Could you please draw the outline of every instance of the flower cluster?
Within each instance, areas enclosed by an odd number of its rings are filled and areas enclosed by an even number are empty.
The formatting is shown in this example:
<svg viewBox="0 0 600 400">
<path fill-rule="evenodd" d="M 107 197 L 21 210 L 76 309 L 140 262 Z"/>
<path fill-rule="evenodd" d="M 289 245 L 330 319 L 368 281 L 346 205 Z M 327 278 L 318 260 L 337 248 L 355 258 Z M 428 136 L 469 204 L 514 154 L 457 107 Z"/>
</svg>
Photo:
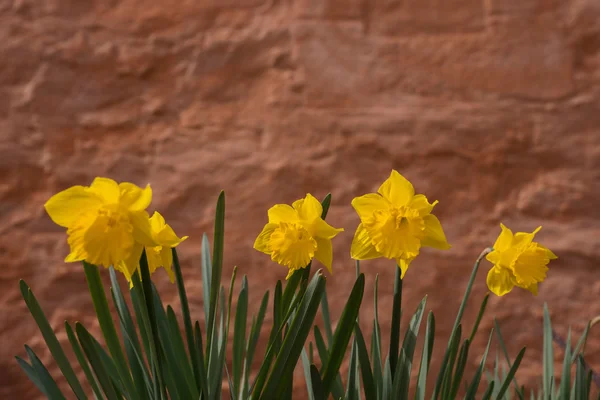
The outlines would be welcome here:
<svg viewBox="0 0 600 400">
<path fill-rule="evenodd" d="M 173 283 L 172 250 L 188 237 L 178 237 L 157 211 L 150 217 L 147 211 L 152 199 L 151 187 L 142 188 L 127 182 L 119 183 L 107 178 L 96 178 L 89 187 L 75 186 L 54 195 L 44 206 L 54 222 L 67 229 L 70 252 L 64 261 L 71 262 L 82 261 L 107 267 L 111 266 L 123 273 L 131 284 L 133 275 L 138 268 L 141 254 L 145 249 L 150 273 L 163 266 Z M 411 263 L 419 254 L 423 246 L 447 251 L 450 247 L 439 219 L 431 213 L 438 201 L 430 202 L 424 194 L 415 194 L 413 184 L 393 169 L 388 179 L 383 182 L 376 193 L 370 193 L 354 198 L 352 204 L 360 219 L 351 246 L 351 258 L 358 260 L 368 260 L 382 257 L 395 260 L 403 278 Z M 278 204 L 268 209 L 268 222 L 255 240 L 254 249 L 271 256 L 273 261 L 288 268 L 288 278 L 297 270 L 306 268 L 315 258 L 332 273 L 332 239 L 344 231 L 325 223 L 322 204 L 310 193 L 296 201 L 292 205 Z M 549 261 L 558 258 L 548 249 L 532 240 L 541 227 L 530 233 L 519 232 L 514 234 L 502 224 L 502 230 L 491 251 L 486 257 L 493 265 L 487 276 L 487 285 L 492 292 L 501 297 L 517 286 L 537 295 L 538 284 L 545 279 Z"/>
<path fill-rule="evenodd" d="M 172 261 L 171 248 L 175 247 L 188 237 L 179 238 L 157 211 L 151 218 L 146 210 L 152 201 L 152 191 L 149 185 L 143 189 L 131 183 L 123 182 L 118 184 L 112 179 L 96 177 L 90 186 L 74 186 L 51 197 L 45 204 L 45 208 L 51 219 L 57 224 L 67 229 L 68 241 L 71 250 L 64 261 L 69 262 L 85 261 L 91 264 L 107 267 L 112 266 L 124 274 L 130 283 L 132 275 L 139 267 L 139 260 L 145 248 L 150 271 L 154 271 L 160 267 L 164 267 L 173 282 L 174 278 L 171 268 Z"/>
<path fill-rule="evenodd" d="M 401 272 L 402 279 L 411 263 L 419 254 L 422 246 L 443 250 L 451 249 L 439 219 L 431 213 L 438 200 L 430 203 L 424 194 L 415 194 L 414 185 L 393 169 L 388 179 L 379 187 L 378 191 L 354 198 L 352 204 L 360 219 L 351 246 L 351 258 L 358 260 L 381 258 L 394 259 Z M 271 256 L 272 260 L 289 269 L 288 279 L 294 271 L 307 267 L 314 258 L 321 262 L 331 273 L 332 257 L 331 239 L 344 229 L 334 229 L 323 220 L 321 204 L 311 194 L 307 194 L 305 199 L 298 200 L 291 205 L 277 204 L 268 211 L 268 222 L 253 244 L 255 249 Z M 530 234 L 520 232 L 514 235 L 502 224 L 502 233 L 486 258 L 495 265 L 488 273 L 487 282 L 489 289 L 498 296 L 502 296 L 517 286 L 528 290 L 537 296 L 537 285 L 545 279 L 548 261 L 557 257 L 550 251 L 532 240 L 540 228 Z"/>
</svg>

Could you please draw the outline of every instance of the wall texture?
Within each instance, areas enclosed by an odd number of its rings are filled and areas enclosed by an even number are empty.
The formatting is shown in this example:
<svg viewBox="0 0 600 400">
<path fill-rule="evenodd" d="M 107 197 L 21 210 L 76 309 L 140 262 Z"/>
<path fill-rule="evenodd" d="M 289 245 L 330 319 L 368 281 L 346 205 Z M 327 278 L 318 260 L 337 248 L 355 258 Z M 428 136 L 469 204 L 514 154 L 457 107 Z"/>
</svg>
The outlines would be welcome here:
<svg viewBox="0 0 600 400">
<path fill-rule="evenodd" d="M 348 250 L 358 219 L 349 204 L 353 197 L 376 189 L 394 167 L 414 182 L 417 191 L 441 202 L 436 208 L 453 248 L 448 252 L 424 251 L 406 276 L 404 302 L 409 313 L 426 293 L 438 320 L 439 344 L 447 336 L 476 255 L 495 240 L 501 221 L 518 231 L 543 226 L 539 239 L 559 255 L 537 297 L 516 291 L 502 298 L 491 298 L 482 329 L 489 330 L 497 316 L 514 357 L 521 346 L 529 346 L 518 379 L 529 387 L 537 387 L 541 358 L 541 315 L 543 302 L 548 302 L 556 329 L 565 336 L 570 324 L 578 338 L 587 320 L 600 313 L 600 206 L 600 2 L 591 0 L 264 0 L 0 0 L 0 368 L 0 398 L 35 399 L 41 397 L 17 367 L 13 355 L 22 354 L 25 341 L 50 361 L 35 325 L 19 296 L 18 279 L 26 279 L 40 300 L 61 340 L 66 341 L 63 322 L 79 320 L 96 330 L 82 268 L 62 261 L 67 251 L 64 233 L 46 217 L 42 205 L 52 194 L 74 184 L 89 184 L 96 174 L 154 186 L 154 203 L 178 232 L 192 237 L 180 247 L 196 316 L 201 315 L 200 246 L 202 232 L 211 232 L 214 204 L 221 188 L 227 193 L 225 280 L 235 264 L 250 279 L 252 305 L 287 272 L 251 247 L 266 218 L 266 209 L 276 202 L 290 202 L 310 192 L 321 199 L 330 190 L 334 198 L 329 220 L 347 231 L 334 240 L 334 274 L 328 281 L 334 316 L 338 316 L 355 274 Z M 372 317 L 372 288 L 376 273 L 380 273 L 382 330 L 388 330 L 394 268 L 388 261 L 363 262 L 367 278 L 363 322 Z M 465 325 L 470 327 L 486 290 L 484 270 L 475 285 Z M 600 371 L 600 331 L 595 331 L 588 345 L 589 361 Z M 178 302 L 165 274 L 156 278 L 166 301 Z M 473 345 L 482 350 L 487 338 L 484 331 Z M 298 398 L 303 397 L 302 373 L 298 371 Z"/>
</svg>

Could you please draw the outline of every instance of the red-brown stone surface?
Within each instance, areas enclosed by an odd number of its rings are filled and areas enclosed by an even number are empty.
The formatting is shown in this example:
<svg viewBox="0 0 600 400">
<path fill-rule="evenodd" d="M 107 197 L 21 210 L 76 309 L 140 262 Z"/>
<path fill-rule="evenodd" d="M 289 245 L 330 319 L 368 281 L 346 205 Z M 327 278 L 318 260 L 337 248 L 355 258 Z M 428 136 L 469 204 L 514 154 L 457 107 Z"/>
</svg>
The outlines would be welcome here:
<svg viewBox="0 0 600 400">
<path fill-rule="evenodd" d="M 394 167 L 415 183 L 417 191 L 440 201 L 436 210 L 454 247 L 448 252 L 425 250 L 409 270 L 405 282 L 403 326 L 424 294 L 437 317 L 438 335 L 433 374 L 476 256 L 496 239 L 501 221 L 518 231 L 543 226 L 538 238 L 558 255 L 537 298 L 522 290 L 490 301 L 469 365 L 477 365 L 495 316 L 502 327 L 513 358 L 522 346 L 529 346 L 518 376 L 519 382 L 535 389 L 541 377 L 541 319 L 543 303 L 548 303 L 556 330 L 565 336 L 570 324 L 577 338 L 588 320 L 600 313 L 600 3 L 595 0 L 284 0 L 183 0 L 179 1 L 105 0 L 1 0 L 0 5 L 0 375 L 0 399 L 37 399 L 42 397 L 16 365 L 13 355 L 24 355 L 23 343 L 33 346 L 62 386 L 66 387 L 19 295 L 18 280 L 24 278 L 38 296 L 61 342 L 66 343 L 63 321 L 81 321 L 97 332 L 82 268 L 62 261 L 67 252 L 65 233 L 48 219 L 42 205 L 54 193 L 75 184 L 88 184 L 97 175 L 154 186 L 153 208 L 160 210 L 179 233 L 191 236 L 180 248 L 194 316 L 201 319 L 200 244 L 203 231 L 211 233 L 215 200 L 221 188 L 227 193 L 225 282 L 235 264 L 249 278 L 252 311 L 264 293 L 287 273 L 251 247 L 266 218 L 266 209 L 275 203 L 290 202 L 310 192 L 321 199 L 329 190 L 334 195 L 329 221 L 347 231 L 335 239 L 334 275 L 327 279 L 333 317 L 337 318 L 355 277 L 348 250 L 358 219 L 349 203 L 355 196 L 375 190 Z M 360 321 L 368 328 L 372 314 L 374 277 L 380 273 L 380 312 L 383 332 L 388 333 L 394 268 L 390 261 L 379 260 L 362 263 L 368 282 Z M 469 330 L 486 289 L 484 261 L 464 322 Z M 587 350 L 590 364 L 600 371 L 600 332 L 592 331 Z M 156 280 L 165 300 L 178 305 L 174 288 L 162 273 Z M 305 397 L 301 368 L 296 379 L 297 398 Z"/>
</svg>

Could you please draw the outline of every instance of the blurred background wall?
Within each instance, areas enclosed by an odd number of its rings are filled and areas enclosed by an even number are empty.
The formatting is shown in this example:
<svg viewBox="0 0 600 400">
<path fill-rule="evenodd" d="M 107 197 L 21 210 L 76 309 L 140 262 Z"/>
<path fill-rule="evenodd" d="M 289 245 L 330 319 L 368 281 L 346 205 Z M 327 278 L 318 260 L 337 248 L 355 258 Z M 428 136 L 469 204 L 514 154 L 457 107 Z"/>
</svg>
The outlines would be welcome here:
<svg viewBox="0 0 600 400">
<path fill-rule="evenodd" d="M 537 238 L 559 255 L 537 297 L 518 289 L 503 298 L 492 297 L 475 346 L 482 351 L 496 315 L 514 358 L 521 346 L 529 346 L 518 382 L 536 388 L 541 371 L 541 317 L 543 302 L 548 302 L 556 330 L 565 336 L 570 324 L 577 338 L 588 320 L 600 313 L 600 206 L 600 2 L 593 0 L 39 0 L 0 0 L 0 315 L 0 398 L 22 399 L 41 398 L 13 360 L 26 341 L 50 363 L 41 338 L 19 295 L 18 280 L 23 277 L 33 288 L 61 339 L 66 342 L 63 321 L 80 321 L 97 330 L 81 266 L 62 262 L 67 253 L 66 234 L 46 216 L 42 205 L 54 193 L 75 184 L 88 185 L 97 174 L 154 187 L 153 207 L 161 211 L 179 234 L 191 236 L 180 248 L 195 317 L 201 314 L 200 247 L 202 232 L 212 233 L 214 204 L 221 188 L 227 195 L 225 282 L 235 264 L 249 279 L 251 304 L 257 307 L 262 294 L 287 272 L 251 247 L 266 220 L 266 210 L 274 203 L 290 202 L 310 192 L 320 199 L 330 191 L 334 200 L 328 221 L 347 230 L 334 240 L 334 275 L 327 279 L 334 318 L 338 316 L 354 279 L 354 265 L 348 254 L 358 218 L 349 203 L 356 196 L 376 190 L 394 167 L 413 182 L 417 191 L 441 202 L 435 209 L 454 248 L 446 252 L 425 249 L 406 275 L 404 299 L 406 318 L 426 293 L 438 323 L 438 345 L 446 340 L 475 257 L 498 236 L 500 221 L 521 232 L 544 225 Z M 368 284 L 361 319 L 369 327 L 375 274 L 380 274 L 380 312 L 383 332 L 388 330 L 394 265 L 387 260 L 363 262 Z M 464 323 L 470 328 L 486 289 L 485 276 L 489 264 L 484 261 Z M 588 344 L 588 361 L 600 370 L 600 333 L 596 331 Z M 155 277 L 165 300 L 177 305 L 175 290 L 163 272 Z M 305 384 L 299 370 L 296 392 L 301 399 Z"/>
</svg>

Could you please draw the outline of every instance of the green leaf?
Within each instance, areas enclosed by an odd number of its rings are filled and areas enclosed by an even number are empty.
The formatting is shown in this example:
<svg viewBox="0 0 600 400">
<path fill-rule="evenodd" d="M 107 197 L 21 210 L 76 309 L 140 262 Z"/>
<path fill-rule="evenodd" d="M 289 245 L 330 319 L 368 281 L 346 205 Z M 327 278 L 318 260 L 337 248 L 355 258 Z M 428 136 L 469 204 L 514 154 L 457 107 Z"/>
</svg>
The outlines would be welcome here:
<svg viewBox="0 0 600 400">
<path fill-rule="evenodd" d="M 98 320 L 104 339 L 114 361 L 119 376 L 126 392 L 131 399 L 137 399 L 139 396 L 133 382 L 132 377 L 125 358 L 110 311 L 99 272 L 97 267 L 84 261 L 83 264 L 89 290 L 91 295 Z"/>
<path fill-rule="evenodd" d="M 469 338 L 469 342 L 472 342 L 476 334 L 481 321 L 487 305 L 489 297 L 489 293 L 486 293 L 486 294 L 483 300 L 473 328 L 471 334 Z"/>
<path fill-rule="evenodd" d="M 506 362 L 510 369 L 512 368 L 508 351 L 503 338 L 501 332 L 499 325 L 496 319 L 494 317 L 494 323 L 498 341 L 505 357 Z M 515 391 L 519 397 L 520 400 L 524 400 L 524 389 L 519 386 L 515 377 L 513 377 L 512 380 L 514 384 Z"/>
<path fill-rule="evenodd" d="M 30 360 L 32 369 L 34 370 L 37 376 L 38 381 L 42 385 L 44 389 L 43 391 L 50 400 L 64 400 L 65 398 L 52 377 L 49 373 L 47 369 L 41 361 L 29 346 L 25 345 L 25 348 Z"/>
<path fill-rule="evenodd" d="M 197 354 L 194 348 L 195 341 L 194 339 L 194 335 L 190 313 L 188 300 L 183 277 L 176 249 L 172 248 L 173 265 L 181 307 L 185 331 L 186 332 L 187 346 L 191 363 L 197 391 L 201 391 L 200 380 L 201 380 L 200 373 L 199 359 L 198 359 Z"/>
<path fill-rule="evenodd" d="M 45 388 L 41 381 L 38 378 L 37 373 L 33 367 L 19 356 L 15 356 L 16 360 L 19 365 L 23 370 L 35 386 L 47 397 L 49 397 L 48 393 L 47 393 Z"/>
<path fill-rule="evenodd" d="M 310 367 L 311 381 L 311 385 L 313 390 L 314 400 L 326 400 L 327 398 L 320 376 L 319 372 L 315 365 L 311 365 Z"/>
<path fill-rule="evenodd" d="M 569 328 L 565 350 L 561 380 L 558 395 L 561 400 L 570 400 L 571 378 L 571 332 Z"/>
<path fill-rule="evenodd" d="M 376 388 L 369 360 L 369 357 L 363 335 L 357 322 L 354 327 L 354 331 L 361 372 L 363 382 L 365 397 L 366 400 L 377 400 L 377 388 Z"/>
<path fill-rule="evenodd" d="M 390 367 L 389 356 L 385 360 L 383 376 L 383 384 L 382 400 L 392 400 L 392 395 L 393 385 L 391 371 Z"/>
<path fill-rule="evenodd" d="M 216 334 L 216 326 L 215 322 L 216 318 L 219 289 L 221 285 L 221 280 L 223 259 L 224 239 L 225 196 L 225 194 L 222 190 L 217 201 L 215 220 L 213 247 L 213 252 L 210 293 L 210 304 L 208 316 L 207 345 L 207 354 L 209 358 L 208 363 L 213 355 L 209 350 L 212 349 L 214 338 Z"/>
<path fill-rule="evenodd" d="M 375 279 L 374 294 L 374 314 L 371 349 L 371 356 L 373 367 L 374 380 L 376 384 L 377 394 L 378 400 L 383 394 L 383 375 L 384 373 L 382 367 L 382 351 L 380 327 L 378 317 L 378 279 L 379 275 L 377 274 Z"/>
<path fill-rule="evenodd" d="M 300 357 L 303 347 L 317 312 L 321 297 L 325 288 L 325 279 L 319 271 L 314 276 L 307 288 L 304 297 L 300 303 L 296 314 L 286 334 L 282 344 L 281 349 L 275 360 L 272 371 L 266 383 L 263 394 L 261 396 L 262 399 L 276 399 L 285 390 L 287 383 L 283 378 L 290 375 Z"/>
<path fill-rule="evenodd" d="M 258 314 L 252 325 L 249 335 L 246 351 L 246 355 L 244 369 L 244 382 L 243 393 L 245 397 L 249 396 L 249 376 L 252 369 L 252 364 L 257 344 L 259 340 L 262 327 L 268 304 L 269 296 L 268 290 L 263 297 Z"/>
<path fill-rule="evenodd" d="M 117 307 L 117 312 L 119 316 L 121 331 L 124 338 L 125 349 L 133 377 L 133 381 L 139 394 L 146 393 L 146 396 L 152 396 L 153 392 L 151 379 L 142 358 L 142 352 L 135 327 L 118 282 L 114 268 L 111 266 L 109 270 L 111 282 L 111 290 L 113 301 Z"/>
<path fill-rule="evenodd" d="M 343 311 L 335 331 L 329 357 L 323 370 L 322 377 L 323 385 L 326 395 L 330 393 L 333 383 L 336 378 L 353 331 L 354 326 L 358 315 L 364 291 L 364 274 L 361 274 L 356 281 Z"/>
<path fill-rule="evenodd" d="M 479 387 L 480 381 L 482 376 L 490 346 L 493 335 L 493 330 L 492 330 L 489 337 L 487 346 L 482 358 L 479 368 L 478 368 L 474 377 L 467 391 L 466 398 L 469 399 L 474 399 Z"/>
<path fill-rule="evenodd" d="M 547 305 L 545 302 L 544 307 L 543 338 L 543 391 L 547 394 L 553 392 L 554 369 L 553 364 L 554 364 L 553 345 L 551 322 Z"/>
<path fill-rule="evenodd" d="M 496 396 L 497 399 L 502 399 L 509 387 L 511 382 L 512 381 L 521 362 L 526 350 L 525 346 L 518 354 L 513 364 L 505 378 L 503 383 L 498 392 Z"/>
<path fill-rule="evenodd" d="M 93 338 L 85 328 L 79 323 L 75 323 L 75 330 L 77 334 L 77 337 L 90 364 L 107 398 L 111 400 L 119 398 L 110 377 L 106 367 L 96 347 L 93 342 Z"/>
<path fill-rule="evenodd" d="M 69 323 L 65 320 L 65 328 L 67 335 L 69 341 L 75 354 L 79 364 L 84 372 L 85 375 L 91 387 L 93 392 L 97 399 L 102 399 L 102 392 L 101 392 L 96 379 L 92 372 L 79 343 L 72 328 Z"/>
<path fill-rule="evenodd" d="M 347 383 L 345 399 L 348 400 L 358 400 L 359 394 L 357 388 L 357 380 L 359 383 L 360 377 L 356 374 L 357 370 L 358 358 L 357 352 L 356 345 L 354 342 L 351 346 L 350 361 Z"/>
<path fill-rule="evenodd" d="M 327 292 L 324 292 L 323 297 L 321 300 L 321 311 L 325 333 L 327 338 L 327 342 L 331 347 L 333 339 L 333 332 L 330 314 L 327 295 Z"/>
<path fill-rule="evenodd" d="M 402 295 L 402 287 L 401 270 L 399 266 L 397 266 L 395 274 L 394 292 L 393 297 L 392 320 L 391 325 L 389 358 L 390 360 L 390 370 L 391 376 L 395 376 L 396 364 L 398 359 L 400 336 L 401 307 Z"/>
<path fill-rule="evenodd" d="M 209 390 L 207 374 L 205 368 L 205 364 L 203 350 L 203 345 L 202 336 L 199 323 L 200 322 L 196 321 L 194 327 L 195 350 L 199 363 L 200 390 L 203 398 L 208 400 L 209 396 Z"/>
<path fill-rule="evenodd" d="M 406 331 L 402 346 L 406 360 L 397 367 L 399 372 L 396 376 L 400 378 L 398 384 L 399 390 L 397 399 L 408 399 L 408 390 L 410 383 L 410 379 L 412 368 L 414 353 L 426 302 L 427 297 L 426 295 L 420 303 L 411 319 L 408 330 Z M 397 385 L 395 381 L 393 385 Z"/>
<path fill-rule="evenodd" d="M 435 320 L 433 312 L 430 311 L 428 317 L 426 328 L 426 331 L 421 360 L 417 381 L 415 400 L 424 400 L 427 387 L 427 377 L 432 356 L 432 353 L 435 335 Z"/>
<path fill-rule="evenodd" d="M 40 330 L 47 346 L 60 369 L 78 399 L 88 399 L 69 362 L 44 313 L 41 307 L 33 293 L 25 281 L 20 280 L 20 288 L 22 295 L 29 310 Z"/>
<path fill-rule="evenodd" d="M 314 392 L 312 387 L 311 368 L 311 363 L 304 347 L 301 354 L 301 357 L 304 376 L 307 389 L 308 396 L 308 400 L 314 400 L 315 398 Z"/>
<path fill-rule="evenodd" d="M 489 400 L 491 397 L 493 393 L 494 387 L 495 382 L 492 381 L 489 385 L 487 389 L 482 398 L 482 400 Z"/>
<path fill-rule="evenodd" d="M 238 299 L 236 311 L 233 338 L 233 358 L 232 362 L 233 370 L 233 381 L 236 397 L 243 395 L 240 393 L 242 386 L 242 378 L 244 362 L 244 353 L 246 342 L 246 328 L 247 320 L 248 298 L 248 284 L 246 276 L 243 276 L 242 285 Z"/>
<path fill-rule="evenodd" d="M 464 372 L 468 359 L 467 360 L 471 341 L 467 339 L 461 345 L 456 366 L 456 369 L 452 378 L 452 383 L 449 394 L 451 398 L 456 398 L 458 393 Z M 450 375 L 448 378 L 448 382 L 450 382 Z M 443 392 L 446 393 L 446 391 Z"/>
<path fill-rule="evenodd" d="M 201 262 L 203 295 L 203 301 L 205 320 L 205 328 L 208 333 L 209 327 L 208 322 L 209 324 L 208 318 L 206 318 L 210 313 L 210 295 L 211 291 L 210 287 L 211 283 L 211 267 L 212 265 L 210 251 L 210 246 L 208 238 L 206 234 L 203 234 L 202 240 L 202 244 L 201 248 L 202 256 Z"/>
</svg>

